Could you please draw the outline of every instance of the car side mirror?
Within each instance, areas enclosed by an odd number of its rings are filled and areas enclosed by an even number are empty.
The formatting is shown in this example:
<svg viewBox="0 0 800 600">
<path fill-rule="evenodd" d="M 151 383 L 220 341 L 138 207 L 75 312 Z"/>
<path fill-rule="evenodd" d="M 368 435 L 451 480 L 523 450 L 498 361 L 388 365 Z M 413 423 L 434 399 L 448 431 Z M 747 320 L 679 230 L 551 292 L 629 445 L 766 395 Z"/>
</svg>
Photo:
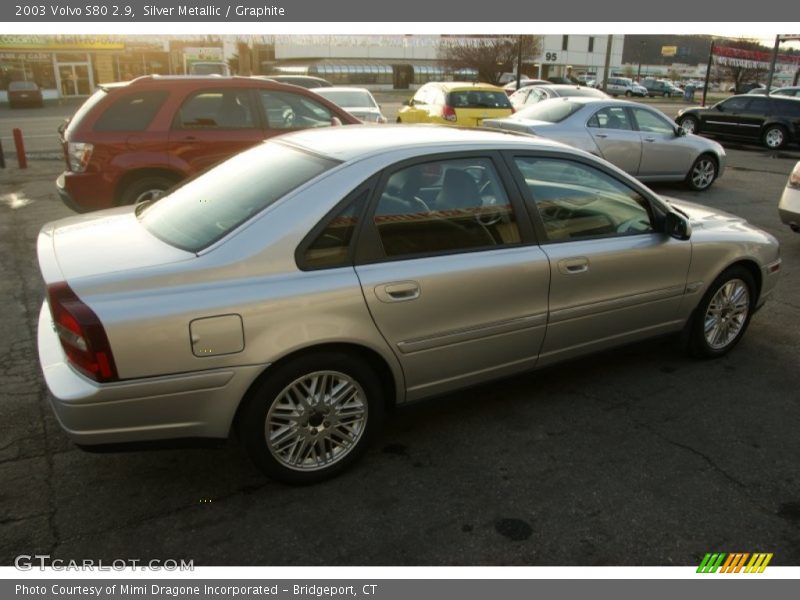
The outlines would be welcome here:
<svg viewBox="0 0 800 600">
<path fill-rule="evenodd" d="M 331 118 L 330 125 L 333 126 L 342 126 L 342 121 L 336 116 L 332 116 Z"/>
<path fill-rule="evenodd" d="M 691 226 L 688 220 L 681 215 L 675 212 L 669 212 L 666 217 L 665 228 L 666 232 L 669 236 L 679 240 L 688 240 L 691 236 Z"/>
<path fill-rule="evenodd" d="M 403 102 L 403 106 L 412 106 L 413 104 L 413 99 L 408 99 Z"/>
</svg>

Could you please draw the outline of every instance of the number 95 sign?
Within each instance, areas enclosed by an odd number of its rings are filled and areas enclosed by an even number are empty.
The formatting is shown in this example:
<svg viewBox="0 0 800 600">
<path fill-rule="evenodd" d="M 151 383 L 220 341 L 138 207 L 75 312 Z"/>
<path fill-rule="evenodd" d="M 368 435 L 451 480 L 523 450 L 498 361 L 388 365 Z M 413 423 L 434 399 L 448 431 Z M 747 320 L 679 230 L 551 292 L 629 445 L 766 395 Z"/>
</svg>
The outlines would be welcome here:
<svg viewBox="0 0 800 600">
<path fill-rule="evenodd" d="M 557 52 L 546 52 L 544 56 L 545 62 L 556 62 L 557 60 Z"/>
</svg>

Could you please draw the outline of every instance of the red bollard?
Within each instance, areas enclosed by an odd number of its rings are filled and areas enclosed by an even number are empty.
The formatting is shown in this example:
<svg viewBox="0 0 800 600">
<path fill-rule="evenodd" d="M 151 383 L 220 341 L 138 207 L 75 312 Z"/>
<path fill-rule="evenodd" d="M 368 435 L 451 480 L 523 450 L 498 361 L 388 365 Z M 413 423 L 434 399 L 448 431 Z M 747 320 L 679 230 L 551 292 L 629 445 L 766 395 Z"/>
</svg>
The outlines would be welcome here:
<svg viewBox="0 0 800 600">
<path fill-rule="evenodd" d="M 23 139 L 21 129 L 17 128 L 13 128 L 13 133 L 14 141 L 18 160 L 19 168 L 23 169 L 27 168 L 27 161 Z"/>
</svg>

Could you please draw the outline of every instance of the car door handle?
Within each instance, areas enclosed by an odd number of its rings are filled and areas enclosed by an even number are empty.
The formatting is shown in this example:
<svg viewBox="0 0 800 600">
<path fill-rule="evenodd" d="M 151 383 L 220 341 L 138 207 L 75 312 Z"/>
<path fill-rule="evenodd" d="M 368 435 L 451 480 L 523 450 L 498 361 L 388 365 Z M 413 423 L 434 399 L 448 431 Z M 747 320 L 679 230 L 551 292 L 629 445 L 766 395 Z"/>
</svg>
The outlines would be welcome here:
<svg viewBox="0 0 800 600">
<path fill-rule="evenodd" d="M 375 288 L 375 295 L 381 301 L 385 303 L 407 301 L 417 299 L 421 293 L 420 287 L 418 283 L 414 281 L 405 281 L 403 282 L 396 282 L 380 285 Z"/>
<path fill-rule="evenodd" d="M 565 275 L 571 275 L 583 273 L 589 271 L 589 259 L 585 257 L 575 257 L 573 258 L 563 259 L 558 262 L 558 268 L 561 273 Z"/>
<path fill-rule="evenodd" d="M 646 137 L 645 136 L 644 141 L 649 142 L 655 142 L 656 140 L 656 138 L 654 137 Z"/>
<path fill-rule="evenodd" d="M 602 138 L 607 138 L 608 136 L 608 134 L 602 133 L 597 133 L 596 132 L 595 137 Z"/>
<path fill-rule="evenodd" d="M 181 139 L 181 141 L 186 142 L 194 143 L 199 141 L 198 137 L 192 136 L 186 136 Z"/>
</svg>

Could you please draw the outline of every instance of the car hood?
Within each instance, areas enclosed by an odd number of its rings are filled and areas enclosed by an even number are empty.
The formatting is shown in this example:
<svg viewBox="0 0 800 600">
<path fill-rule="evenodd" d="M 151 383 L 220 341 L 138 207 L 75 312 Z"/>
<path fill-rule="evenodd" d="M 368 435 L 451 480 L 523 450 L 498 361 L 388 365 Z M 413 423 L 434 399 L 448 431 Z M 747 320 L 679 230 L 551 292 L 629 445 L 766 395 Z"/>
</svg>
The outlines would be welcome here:
<svg viewBox="0 0 800 600">
<path fill-rule="evenodd" d="M 194 254 L 169 245 L 150 234 L 139 222 L 134 212 L 134 207 L 128 206 L 70 217 L 44 225 L 39 235 L 37 249 L 41 271 L 46 283 L 57 281 L 71 281 L 81 278 L 146 268 L 195 258 Z"/>
<path fill-rule="evenodd" d="M 723 227 L 738 223 L 748 223 L 745 219 L 726 212 L 695 203 L 670 197 L 661 196 L 661 198 L 671 206 L 688 217 L 692 228 L 702 228 L 706 229 Z"/>
</svg>

